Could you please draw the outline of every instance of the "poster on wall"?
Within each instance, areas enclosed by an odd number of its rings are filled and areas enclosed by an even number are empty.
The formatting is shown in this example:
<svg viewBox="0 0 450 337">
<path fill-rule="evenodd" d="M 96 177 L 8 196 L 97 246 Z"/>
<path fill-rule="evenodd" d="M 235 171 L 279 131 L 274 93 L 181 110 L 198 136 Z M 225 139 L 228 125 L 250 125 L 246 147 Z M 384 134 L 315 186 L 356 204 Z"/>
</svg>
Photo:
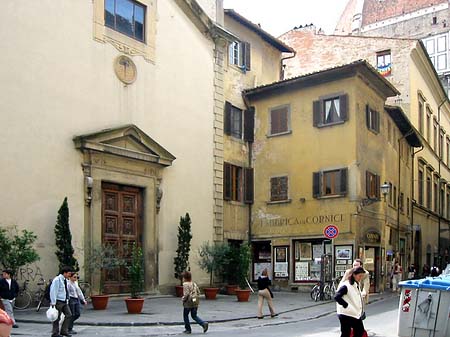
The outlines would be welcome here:
<svg viewBox="0 0 450 337">
<path fill-rule="evenodd" d="M 259 276 L 261 276 L 263 270 L 267 268 L 269 277 L 272 278 L 272 267 L 270 262 L 264 262 L 260 263 L 254 263 L 254 267 L 253 272 L 254 270 L 253 276 L 253 280 L 257 280 Z"/>
<path fill-rule="evenodd" d="M 321 257 L 323 253 L 323 249 L 322 244 L 316 244 L 312 245 L 313 258 L 314 260 L 319 259 L 321 259 Z"/>
<path fill-rule="evenodd" d="M 288 273 L 288 247 L 275 247 L 274 252 L 275 252 L 274 271 L 274 276 L 278 278 L 286 278 L 289 276 Z"/>
<path fill-rule="evenodd" d="M 309 278 L 309 262 L 296 262 L 295 265 L 295 281 L 306 280 Z"/>
<path fill-rule="evenodd" d="M 336 251 L 335 252 L 336 259 L 343 260 L 347 260 L 352 259 L 353 252 L 352 251 L 352 246 L 335 246 Z"/>
<path fill-rule="evenodd" d="M 302 261 L 308 260 L 306 261 L 312 260 L 311 243 L 309 242 L 300 242 L 300 260 L 304 260 Z"/>
</svg>

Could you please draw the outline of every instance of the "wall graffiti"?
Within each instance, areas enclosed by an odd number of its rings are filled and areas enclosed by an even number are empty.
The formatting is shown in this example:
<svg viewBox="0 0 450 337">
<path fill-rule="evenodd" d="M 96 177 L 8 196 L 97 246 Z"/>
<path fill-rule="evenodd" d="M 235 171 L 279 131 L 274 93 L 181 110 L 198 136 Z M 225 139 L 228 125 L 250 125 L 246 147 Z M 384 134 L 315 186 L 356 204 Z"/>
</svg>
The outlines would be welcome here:
<svg viewBox="0 0 450 337">
<path fill-rule="evenodd" d="M 24 281 L 26 280 L 36 282 L 43 278 L 43 275 L 39 267 L 40 266 L 35 265 L 33 266 L 28 266 L 19 268 L 17 272 L 16 279 L 19 281 Z"/>
</svg>

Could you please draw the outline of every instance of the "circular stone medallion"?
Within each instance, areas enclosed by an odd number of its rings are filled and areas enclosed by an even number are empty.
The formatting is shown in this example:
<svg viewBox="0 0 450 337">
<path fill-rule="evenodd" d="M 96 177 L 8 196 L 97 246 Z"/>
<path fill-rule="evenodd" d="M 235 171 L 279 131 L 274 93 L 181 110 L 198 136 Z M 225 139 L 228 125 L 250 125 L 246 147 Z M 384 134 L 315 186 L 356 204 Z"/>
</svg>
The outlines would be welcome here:
<svg viewBox="0 0 450 337">
<path fill-rule="evenodd" d="M 114 64 L 114 69 L 115 73 L 119 80 L 126 84 L 132 84 L 136 79 L 137 74 L 137 70 L 135 64 L 132 59 L 127 56 L 123 55 L 120 55 L 115 59 Z"/>
</svg>

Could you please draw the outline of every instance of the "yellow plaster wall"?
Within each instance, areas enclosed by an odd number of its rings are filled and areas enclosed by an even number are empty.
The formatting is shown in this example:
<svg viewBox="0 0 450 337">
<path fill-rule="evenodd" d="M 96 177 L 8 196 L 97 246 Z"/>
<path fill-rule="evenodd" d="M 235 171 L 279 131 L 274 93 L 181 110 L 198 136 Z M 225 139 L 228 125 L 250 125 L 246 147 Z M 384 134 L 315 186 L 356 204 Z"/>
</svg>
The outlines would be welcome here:
<svg viewBox="0 0 450 337">
<path fill-rule="evenodd" d="M 177 244 L 176 229 L 181 215 L 189 212 L 192 219 L 193 233 L 192 252 L 204 241 L 212 239 L 213 203 L 213 42 L 198 30 L 173 1 L 157 1 L 155 48 L 154 62 L 149 62 L 141 56 L 131 56 L 137 67 L 137 81 L 127 87 L 115 77 L 113 61 L 121 53 L 113 44 L 94 41 L 93 1 L 71 1 L 57 2 L 45 0 L 37 2 L 5 2 L 0 15 L 0 35 L 3 45 L 0 61 L 4 66 L 2 72 L 0 113 L 2 160 L 0 167 L 2 192 L 5 197 L 0 205 L 0 224 L 14 224 L 33 230 L 38 236 L 38 251 L 42 259 L 37 265 L 45 279 L 56 273 L 56 262 L 53 230 L 58 209 L 64 197 L 68 196 L 73 243 L 78 259 L 83 257 L 84 186 L 81 166 L 82 154 L 76 150 L 72 140 L 74 136 L 125 124 L 134 123 L 171 153 L 177 157 L 172 166 L 164 169 L 161 187 L 164 193 L 158 220 L 159 284 L 175 283 L 173 276 L 173 259 Z M 200 272 L 193 253 L 190 266 L 199 282 L 207 282 L 209 276 Z"/>
</svg>

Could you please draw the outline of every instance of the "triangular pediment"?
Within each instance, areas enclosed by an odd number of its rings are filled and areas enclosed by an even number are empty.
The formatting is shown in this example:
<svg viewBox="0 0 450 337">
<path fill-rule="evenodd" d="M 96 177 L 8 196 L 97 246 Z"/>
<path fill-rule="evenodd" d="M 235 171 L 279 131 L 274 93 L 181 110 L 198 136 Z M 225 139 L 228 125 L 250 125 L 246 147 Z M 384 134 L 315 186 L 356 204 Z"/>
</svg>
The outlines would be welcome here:
<svg viewBox="0 0 450 337">
<path fill-rule="evenodd" d="M 97 132 L 76 136 L 73 140 L 77 149 L 83 150 L 90 150 L 112 154 L 131 158 L 160 164 L 164 166 L 169 166 L 175 158 L 172 154 L 154 140 L 148 135 L 136 126 L 131 124 L 122 126 L 115 128 L 102 130 Z"/>
</svg>

